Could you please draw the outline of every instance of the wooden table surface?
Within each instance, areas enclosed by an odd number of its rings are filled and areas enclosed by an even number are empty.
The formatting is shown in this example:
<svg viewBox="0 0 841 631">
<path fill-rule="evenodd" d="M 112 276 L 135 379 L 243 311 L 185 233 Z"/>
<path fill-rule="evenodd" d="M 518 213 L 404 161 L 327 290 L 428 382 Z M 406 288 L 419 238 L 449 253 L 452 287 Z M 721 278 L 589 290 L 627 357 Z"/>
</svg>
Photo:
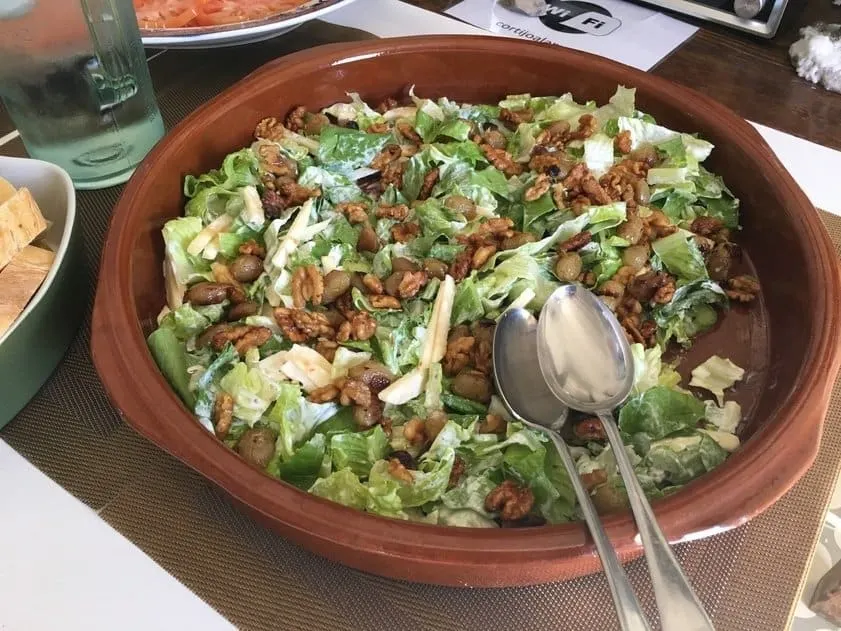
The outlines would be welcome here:
<svg viewBox="0 0 841 631">
<path fill-rule="evenodd" d="M 699 22 L 699 32 L 659 64 L 652 72 L 695 89 L 721 101 L 746 118 L 841 151 L 841 95 L 810 84 L 796 75 L 788 58 L 788 48 L 797 39 L 800 28 L 819 21 L 841 23 L 841 7 L 832 5 L 831 0 L 791 0 L 777 35 L 772 41 L 755 37 L 722 27 Z M 170 51 L 150 64 L 158 96 L 178 86 L 166 84 L 179 75 L 174 68 L 188 63 L 211 68 L 219 60 L 231 65 L 231 58 L 238 58 L 242 67 L 253 66 L 286 52 L 282 37 L 272 41 L 236 48 L 211 51 Z M 411 0 L 413 4 L 434 11 L 442 11 L 457 2 L 453 0 Z M 14 128 L 0 107 L 0 137 Z M 23 148 L 19 140 L 4 146 L 4 154 L 22 154 Z M 330 39 L 313 37 L 312 46 Z"/>
</svg>

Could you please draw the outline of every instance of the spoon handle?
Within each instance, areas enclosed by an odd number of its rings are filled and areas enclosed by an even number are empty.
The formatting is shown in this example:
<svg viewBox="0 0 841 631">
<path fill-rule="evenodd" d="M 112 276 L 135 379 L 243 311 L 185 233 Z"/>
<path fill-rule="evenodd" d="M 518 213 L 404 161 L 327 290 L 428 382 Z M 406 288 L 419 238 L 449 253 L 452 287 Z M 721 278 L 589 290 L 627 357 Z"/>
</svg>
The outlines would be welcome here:
<svg viewBox="0 0 841 631">
<path fill-rule="evenodd" d="M 577 498 L 601 559 L 613 598 L 618 618 L 623 631 L 650 631 L 650 628 L 629 582 L 626 574 L 606 533 L 588 492 L 580 479 L 568 446 L 555 431 L 545 431 L 554 444 L 568 473 Z"/>
<path fill-rule="evenodd" d="M 597 414 L 604 427 L 626 488 L 634 516 L 641 538 L 660 615 L 663 631 L 715 631 L 712 623 L 690 585 L 661 530 L 657 522 L 650 504 L 641 487 L 627 453 L 618 428 L 610 412 Z"/>
</svg>

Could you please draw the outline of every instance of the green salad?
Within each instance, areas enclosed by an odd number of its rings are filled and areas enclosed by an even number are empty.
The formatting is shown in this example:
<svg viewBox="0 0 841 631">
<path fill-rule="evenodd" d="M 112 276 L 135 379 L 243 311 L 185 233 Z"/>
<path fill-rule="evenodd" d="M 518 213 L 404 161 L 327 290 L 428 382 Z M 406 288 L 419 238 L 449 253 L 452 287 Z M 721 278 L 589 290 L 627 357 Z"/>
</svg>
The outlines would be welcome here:
<svg viewBox="0 0 841 631">
<path fill-rule="evenodd" d="M 298 106 L 282 121 L 270 117 L 258 123 L 253 144 L 227 156 L 218 169 L 184 178 L 185 213 L 164 225 L 166 303 L 147 342 L 161 370 L 198 422 L 252 465 L 309 493 L 380 516 L 451 526 L 502 527 L 558 523 L 580 518 L 570 481 L 549 439 L 511 419 L 494 392 L 491 358 L 494 323 L 506 309 L 519 305 L 537 314 L 545 300 L 560 283 L 580 282 L 600 295 L 618 317 L 633 347 L 635 383 L 631 398 L 617 411 L 618 423 L 642 485 L 652 498 L 667 494 L 718 466 L 739 446 L 740 406 L 725 397 L 745 372 L 726 358 L 714 356 L 695 368 L 687 385 L 664 357 L 667 348 L 685 346 L 716 323 L 732 302 L 751 303 L 760 291 L 755 278 L 735 274 L 740 251 L 730 238 L 738 229 L 738 201 L 720 178 L 703 167 L 714 146 L 696 135 L 669 130 L 635 108 L 635 90 L 619 87 L 607 104 L 577 103 L 572 96 L 510 95 L 498 103 L 477 105 L 409 96 L 371 107 L 356 94 L 317 113 Z M 627 498 L 599 420 L 573 411 L 567 430 L 579 473 L 602 511 L 625 505 Z"/>
</svg>

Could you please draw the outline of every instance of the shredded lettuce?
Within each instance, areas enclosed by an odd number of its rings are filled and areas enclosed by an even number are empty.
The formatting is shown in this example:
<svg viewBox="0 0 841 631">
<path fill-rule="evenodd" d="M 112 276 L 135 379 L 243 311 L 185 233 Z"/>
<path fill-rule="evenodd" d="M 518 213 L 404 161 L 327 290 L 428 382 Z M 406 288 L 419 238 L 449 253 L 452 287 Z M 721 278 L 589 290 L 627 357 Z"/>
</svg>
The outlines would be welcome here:
<svg viewBox="0 0 841 631">
<path fill-rule="evenodd" d="M 728 359 L 714 355 L 692 370 L 692 377 L 689 386 L 706 389 L 715 396 L 720 406 L 724 406 L 724 390 L 731 387 L 738 381 L 743 379 L 745 371 Z"/>
</svg>

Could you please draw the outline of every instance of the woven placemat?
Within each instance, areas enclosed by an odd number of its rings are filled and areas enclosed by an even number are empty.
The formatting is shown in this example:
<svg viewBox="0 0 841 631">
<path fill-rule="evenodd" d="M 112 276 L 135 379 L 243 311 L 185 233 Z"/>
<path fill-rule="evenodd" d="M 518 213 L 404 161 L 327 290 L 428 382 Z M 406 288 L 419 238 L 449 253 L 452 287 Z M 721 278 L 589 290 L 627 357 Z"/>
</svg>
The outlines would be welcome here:
<svg viewBox="0 0 841 631">
<path fill-rule="evenodd" d="M 134 433 L 121 420 L 105 396 L 90 360 L 90 313 L 60 367 L 31 403 L 0 433 L 0 437 L 75 496 L 97 510 L 102 517 L 241 629 L 363 630 L 443 629 L 510 630 L 518 629 L 609 630 L 617 627 L 605 578 L 597 575 L 568 582 L 523 588 L 466 590 L 396 582 L 342 567 L 296 547 L 240 513 L 217 488 Z M 772 631 L 786 628 L 838 473 L 841 450 L 841 387 L 836 383 L 818 459 L 804 478 L 768 512 L 742 527 L 709 539 L 677 546 L 677 554 L 720 631 Z M 270 59 L 301 48 L 329 42 L 370 38 L 369 34 L 313 22 L 287 37 L 253 46 L 215 51 L 168 52 L 150 62 L 161 110 L 169 126 L 252 69 Z M 104 234 L 119 188 L 79 193 L 80 218 L 91 293 Z M 643 561 L 630 563 L 629 574 L 650 616 L 654 613 L 654 600 Z M 841 254 L 841 218 L 821 213 L 833 239 Z"/>
</svg>

